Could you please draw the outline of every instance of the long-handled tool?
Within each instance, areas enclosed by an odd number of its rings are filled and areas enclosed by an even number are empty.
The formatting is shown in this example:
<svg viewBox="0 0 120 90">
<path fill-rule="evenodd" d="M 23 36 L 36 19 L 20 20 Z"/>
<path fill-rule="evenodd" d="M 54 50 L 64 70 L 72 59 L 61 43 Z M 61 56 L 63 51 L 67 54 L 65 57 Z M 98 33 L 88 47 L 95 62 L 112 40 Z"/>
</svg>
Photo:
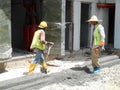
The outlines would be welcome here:
<svg viewBox="0 0 120 90">
<path fill-rule="evenodd" d="M 54 44 L 53 42 L 48 42 L 47 45 L 47 50 L 45 62 L 48 62 L 47 61 L 47 60 L 50 54 L 50 51 Z M 42 67 L 40 69 L 42 73 L 46 73 L 47 75 L 47 71 L 46 68 Z M 48 63 L 46 63 L 46 64 L 47 64 Z"/>
<path fill-rule="evenodd" d="M 47 47 L 48 47 L 46 55 L 46 59 L 48 59 L 49 54 L 50 56 L 50 51 L 51 49 L 54 45 L 54 43 L 52 42 L 48 42 Z"/>
</svg>

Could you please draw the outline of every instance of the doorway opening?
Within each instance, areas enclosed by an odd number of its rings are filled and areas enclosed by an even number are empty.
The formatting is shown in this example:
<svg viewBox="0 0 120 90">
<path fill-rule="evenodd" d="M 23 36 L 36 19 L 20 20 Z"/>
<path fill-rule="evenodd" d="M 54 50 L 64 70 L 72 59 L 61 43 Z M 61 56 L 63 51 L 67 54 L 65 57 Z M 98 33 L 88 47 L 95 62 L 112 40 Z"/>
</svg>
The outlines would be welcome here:
<svg viewBox="0 0 120 90">
<path fill-rule="evenodd" d="M 89 38 L 90 36 L 89 25 L 86 21 L 89 17 L 90 8 L 90 4 L 88 3 L 82 3 L 81 6 L 81 21 L 80 25 L 81 23 L 80 37 L 80 47 L 88 47 L 90 43 L 90 39 Z"/>
<path fill-rule="evenodd" d="M 109 19 L 108 23 L 109 21 L 108 32 L 108 45 L 112 45 L 110 46 L 114 47 L 114 27 L 115 21 L 114 23 L 115 19 L 115 8 L 109 8 Z"/>
</svg>

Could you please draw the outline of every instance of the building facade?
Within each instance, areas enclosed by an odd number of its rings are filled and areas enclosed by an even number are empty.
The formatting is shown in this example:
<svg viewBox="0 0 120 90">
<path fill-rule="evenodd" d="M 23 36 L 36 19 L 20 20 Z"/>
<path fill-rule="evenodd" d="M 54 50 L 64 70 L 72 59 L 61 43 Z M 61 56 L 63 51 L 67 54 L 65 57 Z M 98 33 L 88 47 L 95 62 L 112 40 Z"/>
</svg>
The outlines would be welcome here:
<svg viewBox="0 0 120 90">
<path fill-rule="evenodd" d="M 75 51 L 79 50 L 83 47 L 89 47 L 91 44 L 92 30 L 90 30 L 90 24 L 86 22 L 92 15 L 96 15 L 98 18 L 103 20 L 103 22 L 102 23 L 105 29 L 106 39 L 106 46 L 108 45 L 112 45 L 115 49 L 120 49 L 120 40 L 119 36 L 120 32 L 120 24 L 119 26 L 120 20 L 120 10 L 119 12 L 120 6 L 120 0 L 52 0 L 54 1 L 48 0 L 0 0 L 1 3 L 0 6 L 1 21 L 0 26 L 0 58 L 3 58 L 2 59 L 11 57 L 13 52 L 17 49 L 25 50 L 29 51 L 29 47 L 35 30 L 37 29 L 37 25 L 42 21 L 47 21 L 48 25 L 48 29 L 46 32 L 46 40 L 49 41 L 53 41 L 55 44 L 51 52 L 52 54 L 61 55 L 65 55 L 65 50 L 71 51 Z"/>
</svg>

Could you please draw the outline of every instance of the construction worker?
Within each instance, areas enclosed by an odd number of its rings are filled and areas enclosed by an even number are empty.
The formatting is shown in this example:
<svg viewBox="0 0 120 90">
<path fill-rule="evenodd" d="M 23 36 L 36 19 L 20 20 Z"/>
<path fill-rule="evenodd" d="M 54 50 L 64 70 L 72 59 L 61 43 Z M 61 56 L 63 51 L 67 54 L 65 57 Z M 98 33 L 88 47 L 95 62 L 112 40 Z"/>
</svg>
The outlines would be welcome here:
<svg viewBox="0 0 120 90">
<path fill-rule="evenodd" d="M 48 68 L 46 63 L 44 59 L 43 51 L 45 50 L 45 45 L 52 43 L 53 42 L 47 42 L 45 39 L 45 31 L 47 27 L 47 23 L 44 21 L 43 21 L 39 24 L 38 29 L 34 34 L 32 42 L 30 48 L 32 50 L 36 53 L 36 56 L 34 60 L 30 65 L 29 67 L 29 71 L 28 74 L 32 74 L 36 66 L 36 64 L 40 62 L 40 63 L 42 67 L 42 69 L 41 69 L 43 73 L 47 73 L 48 72 Z"/>
<path fill-rule="evenodd" d="M 92 61 L 93 71 L 91 72 L 95 73 L 99 71 L 100 71 L 100 65 L 98 59 L 101 53 L 101 50 L 104 49 L 105 41 L 105 35 L 104 28 L 101 24 L 102 20 L 98 20 L 97 16 L 93 15 L 88 21 L 89 23 L 90 21 L 90 23 L 93 27 L 92 31 L 93 29 L 93 33 L 92 37 L 93 35 L 92 42 L 91 57 Z"/>
</svg>

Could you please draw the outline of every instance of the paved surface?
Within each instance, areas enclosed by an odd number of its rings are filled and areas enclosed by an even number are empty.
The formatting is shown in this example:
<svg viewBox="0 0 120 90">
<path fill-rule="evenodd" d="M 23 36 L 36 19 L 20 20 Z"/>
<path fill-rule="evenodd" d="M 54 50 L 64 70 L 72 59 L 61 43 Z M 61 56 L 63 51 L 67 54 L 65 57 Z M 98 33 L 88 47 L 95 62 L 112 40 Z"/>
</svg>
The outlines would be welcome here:
<svg viewBox="0 0 120 90">
<path fill-rule="evenodd" d="M 90 67 L 90 59 L 87 57 L 81 57 L 79 54 L 77 57 L 71 58 L 65 58 L 62 60 L 54 60 L 47 63 L 51 65 L 49 68 L 50 68 L 50 72 L 47 75 L 45 74 L 40 73 L 40 69 L 38 65 L 36 69 L 35 68 L 35 72 L 33 75 L 29 75 L 29 76 L 24 75 L 25 72 L 28 71 L 28 67 L 22 67 L 14 69 L 12 69 L 8 68 L 8 72 L 1 73 L 0 76 L 0 90 L 120 90 L 119 85 L 120 82 L 115 82 L 113 83 L 113 86 L 115 85 L 115 87 L 114 87 L 109 88 L 107 84 L 107 86 L 103 86 L 106 85 L 105 83 L 112 79 L 114 76 L 118 79 L 119 77 L 116 76 L 120 76 L 120 72 L 118 72 L 120 68 L 118 57 L 114 56 L 110 57 L 106 57 L 106 59 L 101 59 L 101 62 L 104 63 L 103 67 L 100 73 L 98 73 L 94 74 L 90 73 L 90 68 L 84 66 L 86 64 Z M 112 60 L 113 62 L 113 58 L 116 63 L 110 62 L 113 64 L 107 63 L 109 64 L 104 64 L 107 62 Z M 109 85 L 112 86 L 111 82 Z M 114 84 L 115 83 L 117 83 L 118 84 Z M 115 66 L 118 65 L 119 65 L 119 66 Z M 118 81 L 120 81 L 119 79 Z M 110 75 L 112 76 L 109 76 Z M 119 86 L 116 86 L 117 85 Z"/>
<path fill-rule="evenodd" d="M 11 79 L 24 76 L 24 75 L 23 73 L 28 71 L 28 66 L 29 68 L 28 62 L 30 59 L 31 57 L 32 61 L 34 59 L 34 55 L 32 54 L 23 54 L 15 53 L 13 59 L 8 60 L 11 61 L 7 67 L 6 70 L 6 72 L 2 73 L 0 73 L 0 81 L 8 80 Z M 89 57 L 84 57 L 80 55 L 78 55 L 76 56 L 72 58 L 73 57 L 69 58 L 67 55 L 65 58 L 61 58 L 60 60 L 55 60 L 57 59 L 48 62 L 49 65 L 50 63 L 49 70 L 50 68 L 50 72 L 47 74 L 49 74 L 62 71 L 62 70 L 67 69 L 76 65 L 82 66 L 81 65 L 86 62 L 84 61 Z M 35 73 L 40 73 L 40 67 L 38 64 L 34 72 Z M 16 58 L 15 56 L 16 54 Z M 25 60 L 22 60 L 23 59 Z"/>
<path fill-rule="evenodd" d="M 75 66 L 76 65 L 82 66 L 81 65 L 85 62 L 81 61 L 73 61 L 75 62 L 71 61 L 63 61 L 65 62 L 58 60 L 53 60 L 55 61 L 47 62 L 52 65 L 57 65 L 55 66 L 49 66 L 49 68 L 50 72 L 48 74 L 59 72 L 63 71 L 61 70 L 66 70 L 67 69 Z M 22 67 L 18 68 L 11 68 L 13 69 L 10 68 L 6 69 L 7 71 L 3 73 L 0 74 L 0 81 L 8 80 L 11 79 L 20 77 L 25 76 L 24 73 L 25 72 L 29 71 L 28 70 L 28 67 Z M 34 73 L 40 73 L 40 68 L 38 65 L 35 69 Z"/>
</svg>

